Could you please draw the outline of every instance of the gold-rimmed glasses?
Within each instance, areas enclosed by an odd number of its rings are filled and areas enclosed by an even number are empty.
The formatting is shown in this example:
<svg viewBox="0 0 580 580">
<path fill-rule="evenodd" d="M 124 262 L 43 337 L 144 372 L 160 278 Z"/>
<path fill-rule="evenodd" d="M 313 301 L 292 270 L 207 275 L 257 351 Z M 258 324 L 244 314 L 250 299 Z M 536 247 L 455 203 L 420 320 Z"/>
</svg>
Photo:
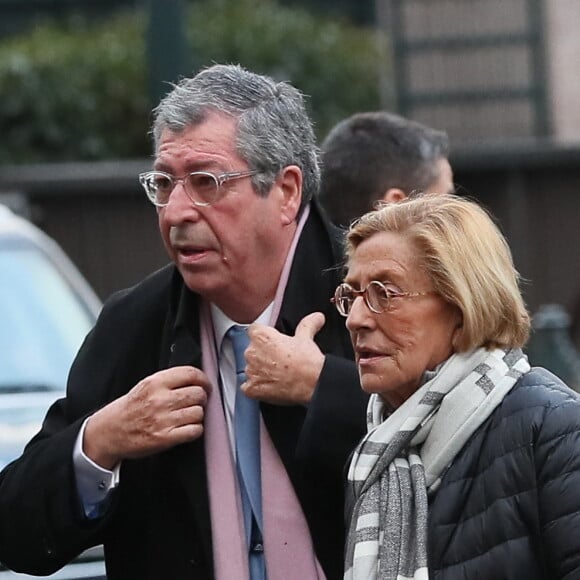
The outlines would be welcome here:
<svg viewBox="0 0 580 580">
<path fill-rule="evenodd" d="M 388 309 L 393 299 L 402 298 L 409 298 L 427 295 L 436 293 L 434 291 L 420 292 L 404 292 L 392 285 L 373 280 L 363 289 L 357 290 L 347 283 L 340 284 L 336 289 L 335 294 L 331 301 L 336 307 L 339 313 L 344 317 L 348 316 L 357 297 L 362 296 L 365 303 L 370 310 L 375 313 L 380 314 Z"/>
</svg>

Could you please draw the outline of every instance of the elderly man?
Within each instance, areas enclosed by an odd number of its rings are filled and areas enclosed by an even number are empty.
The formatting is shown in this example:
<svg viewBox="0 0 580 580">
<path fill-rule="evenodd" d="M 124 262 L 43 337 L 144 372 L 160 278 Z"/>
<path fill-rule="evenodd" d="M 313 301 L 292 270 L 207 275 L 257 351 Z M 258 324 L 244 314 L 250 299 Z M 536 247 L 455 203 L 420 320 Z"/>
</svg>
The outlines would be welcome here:
<svg viewBox="0 0 580 580">
<path fill-rule="evenodd" d="M 313 130 L 298 89 L 232 65 L 216 65 L 180 82 L 154 111 L 155 156 L 153 170 L 139 176 L 146 193 L 157 210 L 161 236 L 173 263 L 110 299 L 71 368 L 66 398 L 50 409 L 42 429 L 19 459 L 0 474 L 0 559 L 13 569 L 38 574 L 51 573 L 90 545 L 104 543 L 109 580 L 333 578 L 342 578 L 343 526 L 343 465 L 364 430 L 365 397 L 361 395 L 346 329 L 329 302 L 340 276 L 341 237 L 321 215 L 313 199 L 320 181 Z"/>
</svg>

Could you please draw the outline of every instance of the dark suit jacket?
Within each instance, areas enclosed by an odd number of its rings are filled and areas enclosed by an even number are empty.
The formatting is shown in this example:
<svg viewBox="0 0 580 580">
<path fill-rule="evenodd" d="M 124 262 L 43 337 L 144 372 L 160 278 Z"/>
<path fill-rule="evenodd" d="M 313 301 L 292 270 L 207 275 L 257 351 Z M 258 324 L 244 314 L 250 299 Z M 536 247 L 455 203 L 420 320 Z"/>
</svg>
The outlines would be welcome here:
<svg viewBox="0 0 580 580">
<path fill-rule="evenodd" d="M 138 381 L 160 369 L 179 364 L 201 365 L 198 323 L 198 296 L 188 291 L 175 267 L 167 266 L 133 288 L 119 293 L 108 300 L 93 331 L 88 335 L 70 371 L 67 398 L 55 404 L 48 413 L 41 432 L 30 442 L 23 456 L 0 475 L 0 559 L 15 569 L 43 575 L 54 571 L 89 546 L 104 542 L 109 580 L 213 579 L 212 544 L 203 439 L 146 458 L 122 462 L 120 484 L 103 519 L 89 522 L 82 517 L 75 487 L 72 459 L 73 447 L 83 420 L 95 410 L 129 391 Z M 292 481 L 307 518 L 317 554 L 329 579 L 342 578 L 343 554 L 343 469 L 348 455 L 364 432 L 366 397 L 360 389 L 349 339 L 343 322 L 329 301 L 343 273 L 337 266 L 343 258 L 340 238 L 314 206 L 298 245 L 277 328 L 292 334 L 301 318 L 312 311 L 323 311 L 327 323 L 316 339 L 327 358 L 316 392 L 308 407 L 261 405 L 262 413 L 271 436 Z"/>
</svg>

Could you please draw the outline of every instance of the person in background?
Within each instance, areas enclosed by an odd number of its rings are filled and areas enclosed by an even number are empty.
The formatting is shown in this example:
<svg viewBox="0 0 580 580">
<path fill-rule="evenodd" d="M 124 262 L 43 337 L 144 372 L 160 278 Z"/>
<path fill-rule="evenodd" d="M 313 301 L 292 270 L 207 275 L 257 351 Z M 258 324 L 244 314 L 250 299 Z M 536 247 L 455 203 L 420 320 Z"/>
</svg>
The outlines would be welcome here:
<svg viewBox="0 0 580 580">
<path fill-rule="evenodd" d="M 531 327 L 508 246 L 489 214 L 477 202 L 443 193 L 407 199 L 362 216 L 347 233 L 348 272 L 333 299 L 350 332 L 363 391 L 370 394 L 367 416 L 368 431 L 351 458 L 345 502 L 348 525 L 345 580 L 361 580 L 405 578 L 451 580 L 520 580 L 580 578 L 580 397 L 551 373 L 541 368 L 531 368 L 522 350 Z"/>
<path fill-rule="evenodd" d="M 346 227 L 355 219 L 374 208 L 377 201 L 393 202 L 401 200 L 414 192 L 449 193 L 454 192 L 453 175 L 448 159 L 449 141 L 446 133 L 394 114 L 382 111 L 357 113 L 337 124 L 329 133 L 322 143 L 322 179 L 319 200 L 333 222 Z"/>
<path fill-rule="evenodd" d="M 314 198 L 319 186 L 318 152 L 302 94 L 290 84 L 252 73 L 236 65 L 215 65 L 179 82 L 154 111 L 153 133 L 155 150 L 153 170 L 139 175 L 146 194 L 157 211 L 161 236 L 173 263 L 131 288 L 111 296 L 73 364 L 65 397 L 49 410 L 40 433 L 29 443 L 22 456 L 0 473 L 0 560 L 14 570 L 35 574 L 51 574 L 88 547 L 104 543 L 108 580 L 220 580 L 337 579 L 343 577 L 343 469 L 348 456 L 364 432 L 365 395 L 360 391 L 348 333 L 329 300 L 340 277 L 336 266 L 343 258 L 343 237 L 322 215 Z"/>
</svg>

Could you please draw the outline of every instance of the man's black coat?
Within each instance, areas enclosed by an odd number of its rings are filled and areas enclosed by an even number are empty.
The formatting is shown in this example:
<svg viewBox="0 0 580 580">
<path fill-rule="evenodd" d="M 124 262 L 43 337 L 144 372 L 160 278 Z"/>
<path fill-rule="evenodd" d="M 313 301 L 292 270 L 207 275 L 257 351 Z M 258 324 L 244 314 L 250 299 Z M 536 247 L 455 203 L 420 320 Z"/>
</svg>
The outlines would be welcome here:
<svg viewBox="0 0 580 580">
<path fill-rule="evenodd" d="M 43 575 L 59 568 L 86 547 L 104 542 L 109 580 L 196 580 L 213 578 L 211 535 L 203 439 L 143 459 L 123 461 L 120 480 L 105 517 L 94 523 L 81 517 L 72 466 L 73 447 L 83 420 L 95 410 L 127 392 L 144 377 L 169 366 L 188 364 L 201 367 L 198 320 L 198 297 L 185 288 L 179 272 L 171 265 L 157 272 L 133 288 L 116 294 L 106 303 L 93 331 L 89 334 L 74 363 L 69 378 L 67 398 L 53 405 L 38 436 L 29 444 L 22 457 L 0 474 L 0 559 L 14 569 Z M 293 334 L 298 322 L 310 312 L 323 311 L 327 322 L 316 338 L 327 359 L 313 399 L 308 407 L 261 405 L 262 414 L 273 441 L 285 465 L 307 517 L 317 554 L 329 580 L 342 578 L 343 554 L 343 469 L 348 456 L 364 432 L 366 397 L 362 394 L 352 356 L 352 348 L 343 322 L 329 300 L 341 278 L 342 238 L 313 208 L 298 245 L 277 326 L 284 333 Z"/>
</svg>

